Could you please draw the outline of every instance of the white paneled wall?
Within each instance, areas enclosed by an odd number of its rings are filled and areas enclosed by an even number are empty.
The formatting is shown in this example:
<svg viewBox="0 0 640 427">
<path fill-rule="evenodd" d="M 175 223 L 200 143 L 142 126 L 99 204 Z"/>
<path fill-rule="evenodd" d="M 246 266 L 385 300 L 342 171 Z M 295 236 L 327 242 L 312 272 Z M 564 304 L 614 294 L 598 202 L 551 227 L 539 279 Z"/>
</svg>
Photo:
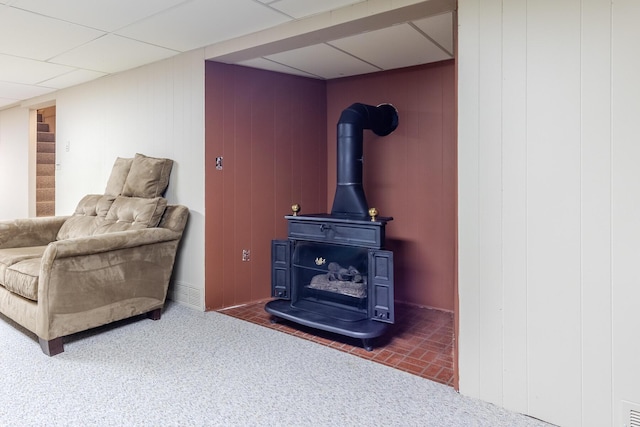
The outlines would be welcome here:
<svg viewBox="0 0 640 427">
<path fill-rule="evenodd" d="M 610 147 L 611 169 L 611 233 L 609 239 L 611 246 L 611 288 L 613 364 L 612 368 L 614 397 L 613 408 L 616 412 L 620 410 L 622 400 L 635 403 L 634 411 L 640 412 L 640 318 L 638 307 L 640 296 L 640 99 L 640 57 L 636 43 L 640 38 L 640 3 L 636 0 L 615 0 L 612 12 L 611 80 L 612 84 L 611 118 L 612 142 Z M 600 306 L 608 303 L 609 299 L 603 299 Z M 615 424 L 622 425 L 622 421 Z"/>
<path fill-rule="evenodd" d="M 150 156 L 172 158 L 175 162 L 166 196 L 170 203 L 185 204 L 191 211 L 179 258 L 174 273 L 172 297 L 200 309 L 204 309 L 204 67 L 203 51 L 197 50 L 162 61 L 61 91 L 56 96 L 57 118 L 57 135 L 56 214 L 63 215 L 72 213 L 79 200 L 86 194 L 103 192 L 116 157 L 133 157 L 137 152 Z"/>
<path fill-rule="evenodd" d="M 640 403 L 640 319 L 635 308 L 640 297 L 640 137 L 640 58 L 636 45 L 640 37 L 640 2 L 633 0 L 459 0 L 458 66 L 459 180 L 459 356 L 460 392 L 564 426 L 623 426 L 622 401 Z"/>
<path fill-rule="evenodd" d="M 29 139 L 29 110 L 14 108 L 0 111 L 0 201 L 0 220 L 7 220 L 29 216 L 29 188 L 31 175 L 36 176 L 29 168 L 30 156 L 34 156 L 35 149 L 30 148 Z M 33 161 L 35 165 L 35 156 Z"/>
</svg>

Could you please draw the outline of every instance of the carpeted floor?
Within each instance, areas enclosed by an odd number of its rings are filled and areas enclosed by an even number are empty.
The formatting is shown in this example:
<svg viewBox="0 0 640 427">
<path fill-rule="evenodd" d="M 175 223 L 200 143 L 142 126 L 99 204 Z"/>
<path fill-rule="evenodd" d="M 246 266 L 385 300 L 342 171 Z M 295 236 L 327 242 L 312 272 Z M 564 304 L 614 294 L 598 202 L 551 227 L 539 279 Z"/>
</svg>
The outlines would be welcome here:
<svg viewBox="0 0 640 427">
<path fill-rule="evenodd" d="M 41 353 L 35 337 L 0 315 L 0 361 L 2 368 L 0 387 L 0 425 L 13 426 L 348 426 L 376 424 L 408 426 L 543 426 L 547 424 L 459 394 L 450 387 L 315 343 L 215 312 L 201 313 L 170 302 L 160 321 L 137 318 L 72 336 L 66 341 L 64 353 L 50 358 Z"/>
</svg>

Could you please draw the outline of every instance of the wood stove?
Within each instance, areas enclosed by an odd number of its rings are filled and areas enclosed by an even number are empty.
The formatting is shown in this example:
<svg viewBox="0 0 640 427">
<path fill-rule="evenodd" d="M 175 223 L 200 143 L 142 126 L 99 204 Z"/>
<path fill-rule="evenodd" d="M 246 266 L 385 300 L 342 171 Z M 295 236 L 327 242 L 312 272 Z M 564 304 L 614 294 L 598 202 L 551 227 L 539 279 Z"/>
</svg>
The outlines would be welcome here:
<svg viewBox="0 0 640 427">
<path fill-rule="evenodd" d="M 287 240 L 272 240 L 272 295 L 275 299 L 265 304 L 265 310 L 274 316 L 310 327 L 360 339 L 365 349 L 372 350 L 372 339 L 381 336 L 394 321 L 393 252 L 384 249 L 385 227 L 392 217 L 379 217 L 376 208 L 368 208 L 362 184 L 362 129 L 370 129 L 379 136 L 386 136 L 396 128 L 398 123 L 397 111 L 388 103 L 376 107 L 357 103 L 344 110 L 338 123 L 338 182 L 331 214 L 319 214 L 299 215 L 299 205 L 292 206 L 293 214 L 284 216 L 289 224 Z"/>
</svg>

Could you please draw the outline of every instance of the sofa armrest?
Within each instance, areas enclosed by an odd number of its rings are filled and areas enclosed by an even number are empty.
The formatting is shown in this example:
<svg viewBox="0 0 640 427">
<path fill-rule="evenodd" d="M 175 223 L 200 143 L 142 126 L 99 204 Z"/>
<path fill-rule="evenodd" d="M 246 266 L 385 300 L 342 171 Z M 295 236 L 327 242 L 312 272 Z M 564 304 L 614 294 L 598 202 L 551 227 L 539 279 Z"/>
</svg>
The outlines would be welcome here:
<svg viewBox="0 0 640 427">
<path fill-rule="evenodd" d="M 38 291 L 38 318 L 36 326 L 36 334 L 43 339 L 48 340 L 135 315 L 151 311 L 163 306 L 181 236 L 179 232 L 158 228 L 150 228 L 109 233 L 101 235 L 63 240 L 50 243 L 43 254 Z"/>
<path fill-rule="evenodd" d="M 5 248 L 11 248 L 35 246 L 43 246 L 55 241 L 58 232 L 69 216 L 58 216 L 56 217 L 42 217 L 0 221 L 0 249 Z"/>
<path fill-rule="evenodd" d="M 160 228 L 146 228 L 141 229 L 107 233 L 98 235 L 56 241 L 51 243 L 45 252 L 42 262 L 46 262 L 47 258 L 63 258 L 95 254 L 147 245 L 176 240 L 180 240 L 181 233 L 166 229 Z"/>
</svg>

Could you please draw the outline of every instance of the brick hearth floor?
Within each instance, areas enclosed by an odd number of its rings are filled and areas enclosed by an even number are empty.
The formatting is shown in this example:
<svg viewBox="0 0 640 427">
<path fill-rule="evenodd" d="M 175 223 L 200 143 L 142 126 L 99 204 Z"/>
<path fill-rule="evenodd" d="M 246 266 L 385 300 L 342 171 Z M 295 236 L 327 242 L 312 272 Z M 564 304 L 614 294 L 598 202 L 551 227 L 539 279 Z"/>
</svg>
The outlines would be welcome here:
<svg viewBox="0 0 640 427">
<path fill-rule="evenodd" d="M 454 375 L 453 348 L 454 332 L 453 313 L 401 304 L 396 304 L 396 315 L 395 324 L 391 326 L 386 335 L 373 340 L 373 351 L 365 351 L 360 340 L 316 330 L 282 320 L 275 324 L 271 323 L 271 315 L 264 310 L 265 300 L 220 310 L 219 312 L 322 344 L 345 352 L 408 372 L 453 387 Z"/>
</svg>

